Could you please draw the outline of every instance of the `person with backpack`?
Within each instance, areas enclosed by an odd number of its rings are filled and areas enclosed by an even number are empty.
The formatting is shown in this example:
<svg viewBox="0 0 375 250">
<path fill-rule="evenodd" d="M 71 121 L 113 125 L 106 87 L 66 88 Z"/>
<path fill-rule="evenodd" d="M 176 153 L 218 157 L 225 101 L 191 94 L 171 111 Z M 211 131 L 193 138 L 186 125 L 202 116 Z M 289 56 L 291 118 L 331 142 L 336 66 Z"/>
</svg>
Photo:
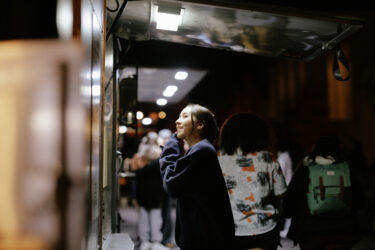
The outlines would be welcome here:
<svg viewBox="0 0 375 250">
<path fill-rule="evenodd" d="M 287 236 L 294 241 L 295 244 L 299 244 L 301 250 L 328 250 L 330 249 L 341 250 L 351 249 L 354 244 L 360 240 L 357 224 L 357 217 L 356 212 L 365 205 L 365 198 L 354 172 L 350 168 L 342 149 L 339 137 L 335 135 L 329 136 L 323 136 L 318 139 L 310 155 L 306 156 L 302 163 L 298 166 L 286 193 L 283 203 L 284 212 L 285 216 L 292 219 L 291 225 Z"/>
</svg>

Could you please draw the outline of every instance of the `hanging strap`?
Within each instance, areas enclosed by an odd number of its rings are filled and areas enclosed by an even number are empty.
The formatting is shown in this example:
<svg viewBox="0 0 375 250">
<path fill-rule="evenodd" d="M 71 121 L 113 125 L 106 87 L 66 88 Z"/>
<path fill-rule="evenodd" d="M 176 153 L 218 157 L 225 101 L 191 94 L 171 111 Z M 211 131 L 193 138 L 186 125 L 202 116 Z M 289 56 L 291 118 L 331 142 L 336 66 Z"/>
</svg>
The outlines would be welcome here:
<svg viewBox="0 0 375 250">
<path fill-rule="evenodd" d="M 349 65 L 341 48 L 338 44 L 336 50 L 334 57 L 333 68 L 333 70 L 334 76 L 336 80 L 343 81 L 349 80 L 350 76 L 350 72 Z M 343 79 L 342 73 L 340 69 L 339 64 L 343 65 L 348 73 L 346 77 L 344 78 Z"/>
</svg>

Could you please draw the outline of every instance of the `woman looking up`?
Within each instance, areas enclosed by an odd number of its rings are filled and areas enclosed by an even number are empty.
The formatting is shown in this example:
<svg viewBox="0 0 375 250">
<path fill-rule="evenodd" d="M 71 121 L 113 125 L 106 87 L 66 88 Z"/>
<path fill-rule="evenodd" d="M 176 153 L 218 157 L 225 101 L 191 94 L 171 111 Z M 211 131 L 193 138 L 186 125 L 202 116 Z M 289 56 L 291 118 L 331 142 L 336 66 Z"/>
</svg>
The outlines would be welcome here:
<svg viewBox="0 0 375 250">
<path fill-rule="evenodd" d="M 181 112 L 176 122 L 176 127 L 177 131 L 166 144 L 161 154 L 160 161 L 161 171 L 164 188 L 171 197 L 176 198 L 177 203 L 176 212 L 176 225 L 175 236 L 176 242 L 181 250 L 214 249 L 229 249 L 234 233 L 234 224 L 228 194 L 226 190 L 225 182 L 218 161 L 216 151 L 213 145 L 217 137 L 218 129 L 213 113 L 206 108 L 196 104 L 189 104 Z M 184 153 L 183 139 L 187 143 L 188 149 Z"/>
</svg>

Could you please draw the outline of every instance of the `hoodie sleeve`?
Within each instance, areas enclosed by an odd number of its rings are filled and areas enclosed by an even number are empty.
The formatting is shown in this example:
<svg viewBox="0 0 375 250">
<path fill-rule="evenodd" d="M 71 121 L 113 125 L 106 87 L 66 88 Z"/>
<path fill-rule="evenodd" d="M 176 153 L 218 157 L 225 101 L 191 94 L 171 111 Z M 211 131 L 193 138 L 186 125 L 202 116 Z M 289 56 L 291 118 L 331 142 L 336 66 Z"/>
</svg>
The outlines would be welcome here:
<svg viewBox="0 0 375 250">
<path fill-rule="evenodd" d="M 160 162 L 160 168 L 163 181 L 163 186 L 166 192 L 173 198 L 177 198 L 185 193 L 188 189 L 193 187 L 194 179 L 199 177 L 194 173 L 199 165 L 204 158 L 205 161 L 211 157 L 205 155 L 209 151 L 202 149 L 198 148 L 190 149 L 186 155 L 182 156 L 182 151 L 180 148 L 178 140 L 175 133 L 167 143 L 164 148 L 161 154 L 159 164 Z M 215 157 L 217 156 L 213 154 Z"/>
</svg>

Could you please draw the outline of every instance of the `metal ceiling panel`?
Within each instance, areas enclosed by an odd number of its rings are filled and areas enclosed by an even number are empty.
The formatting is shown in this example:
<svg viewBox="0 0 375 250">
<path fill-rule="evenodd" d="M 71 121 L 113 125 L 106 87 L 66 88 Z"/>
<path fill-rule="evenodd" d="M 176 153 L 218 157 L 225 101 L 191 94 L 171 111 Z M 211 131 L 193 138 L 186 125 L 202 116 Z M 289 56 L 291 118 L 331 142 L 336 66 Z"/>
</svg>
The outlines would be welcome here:
<svg viewBox="0 0 375 250">
<path fill-rule="evenodd" d="M 170 104 L 173 103 L 177 103 L 191 91 L 201 80 L 206 74 L 208 72 L 205 70 L 201 70 L 185 68 L 158 68 L 140 67 L 138 70 L 138 102 L 143 103 L 155 103 L 158 98 L 166 98 Z M 133 66 L 127 66 L 120 71 L 120 78 L 124 78 L 136 75 L 136 68 Z M 174 95 L 169 97 L 163 97 L 163 91 L 170 85 L 176 86 L 178 89 Z M 184 80 L 176 80 L 174 77 L 177 71 L 183 71 L 188 73 L 188 77 Z"/>
<path fill-rule="evenodd" d="M 308 17 L 290 14 L 261 11 L 257 8 L 251 9 L 227 7 L 225 1 L 219 1 L 221 6 L 211 5 L 218 1 L 206 1 L 202 3 L 183 1 L 161 0 L 155 1 L 143 0 L 141 1 L 129 1 L 115 28 L 116 35 L 125 39 L 144 40 L 152 39 L 227 50 L 260 55 L 306 61 L 310 61 L 323 52 L 331 49 L 347 37 L 362 27 L 360 22 L 344 18 Z M 182 21 L 177 31 L 173 31 L 157 29 L 156 18 L 157 9 L 183 9 Z M 108 17 L 113 18 L 113 14 Z"/>
</svg>

